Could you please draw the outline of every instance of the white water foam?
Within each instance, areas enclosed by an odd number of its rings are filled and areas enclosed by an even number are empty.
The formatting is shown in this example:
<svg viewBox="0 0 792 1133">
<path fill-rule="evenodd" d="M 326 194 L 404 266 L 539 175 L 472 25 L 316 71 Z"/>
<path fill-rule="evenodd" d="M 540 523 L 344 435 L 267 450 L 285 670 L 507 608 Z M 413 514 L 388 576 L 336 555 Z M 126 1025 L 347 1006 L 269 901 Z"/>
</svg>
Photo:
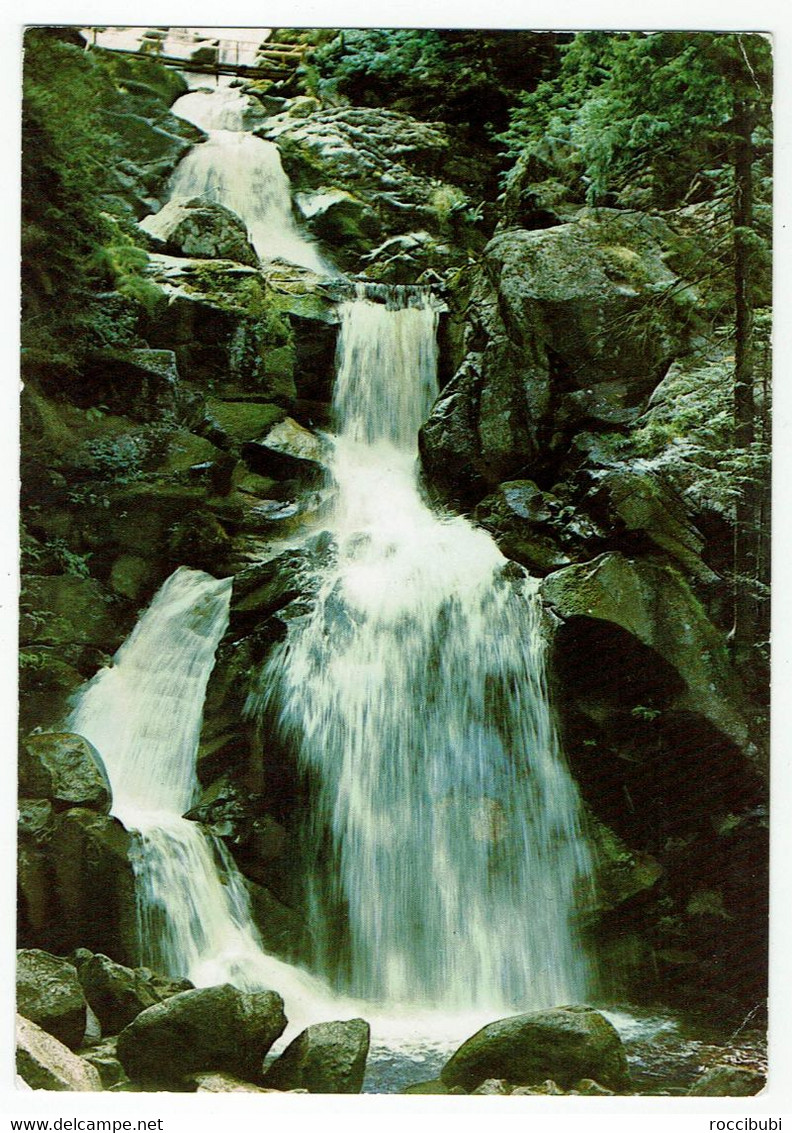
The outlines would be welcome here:
<svg viewBox="0 0 792 1133">
<path fill-rule="evenodd" d="M 259 258 L 264 261 L 280 259 L 323 275 L 337 275 L 336 270 L 323 259 L 315 245 L 300 230 L 293 217 L 290 182 L 283 169 L 277 146 L 244 130 L 244 117 L 250 100 L 238 88 L 222 84 L 212 91 L 196 90 L 181 96 L 173 105 L 172 112 L 208 132 L 208 140 L 193 147 L 176 168 L 170 183 L 170 197 L 177 200 L 199 197 L 224 206 L 236 214 L 247 227 L 249 238 Z M 161 234 L 157 213 L 142 220 L 141 226 L 154 235 Z"/>
<path fill-rule="evenodd" d="M 313 794 L 302 844 L 315 849 L 307 865 L 316 964 L 333 984 L 386 1010 L 490 1011 L 490 1018 L 518 1010 L 584 1000 L 590 988 L 590 967 L 576 927 L 577 908 L 590 890 L 591 859 L 581 828 L 578 794 L 561 755 L 545 686 L 538 604 L 531 580 L 505 577 L 506 562 L 489 535 L 460 518 L 437 515 L 423 500 L 417 478 L 417 432 L 435 396 L 435 312 L 430 304 L 397 310 L 360 298 L 343 305 L 335 404 L 340 426 L 331 467 L 338 494 L 330 526 L 338 547 L 308 624 L 296 627 L 268 665 L 248 709 L 276 717 L 282 736 L 296 752 Z"/>
</svg>

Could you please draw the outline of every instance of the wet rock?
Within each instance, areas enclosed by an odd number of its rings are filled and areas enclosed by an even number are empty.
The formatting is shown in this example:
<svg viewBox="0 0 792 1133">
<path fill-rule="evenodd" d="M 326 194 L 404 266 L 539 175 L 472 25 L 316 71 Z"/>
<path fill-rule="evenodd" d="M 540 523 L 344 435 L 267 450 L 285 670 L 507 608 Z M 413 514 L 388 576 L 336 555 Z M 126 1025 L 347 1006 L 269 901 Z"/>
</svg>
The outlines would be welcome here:
<svg viewBox="0 0 792 1133">
<path fill-rule="evenodd" d="M 463 339 L 470 354 L 437 402 L 421 434 L 422 461 L 431 479 L 451 501 L 467 506 L 499 483 L 550 467 L 554 448 L 588 421 L 625 424 L 636 417 L 686 338 L 690 310 L 683 302 L 657 303 L 657 296 L 671 290 L 675 278 L 662 259 L 671 234 L 662 222 L 637 214 L 581 211 L 574 222 L 537 230 L 509 229 L 496 235 L 484 249 L 483 264 L 451 299 L 465 311 L 467 326 Z"/>
<path fill-rule="evenodd" d="M 689 573 L 706 583 L 716 582 L 718 577 L 702 560 L 701 555 L 704 545 L 704 539 L 694 526 L 681 498 L 647 469 L 622 467 L 590 470 L 586 477 L 591 485 L 588 494 L 589 506 L 595 515 L 599 512 L 605 523 L 632 533 L 644 533 L 659 548 L 677 559 Z"/>
<path fill-rule="evenodd" d="M 622 1093 L 630 1085 L 625 1053 L 616 1029 L 598 1012 L 588 1007 L 570 1006 L 529 1013 L 500 1020 L 486 1026 L 465 1042 L 446 1063 L 441 1073 L 442 1080 L 449 1085 L 460 1085 L 471 1091 L 489 1078 L 504 1079 L 516 1085 L 534 1085 L 550 1075 L 563 1087 L 568 1088 L 583 1076 L 589 1076 Z"/>
<path fill-rule="evenodd" d="M 111 569 L 109 581 L 111 589 L 117 594 L 132 601 L 140 601 L 149 589 L 154 579 L 154 572 L 151 562 L 140 556 L 128 553 L 124 553 L 115 560 Z"/>
<path fill-rule="evenodd" d="M 177 411 L 179 398 L 179 377 L 176 354 L 170 349 L 144 348 L 108 348 L 91 353 L 85 365 L 85 381 L 94 401 L 103 403 L 112 412 L 133 416 L 144 421 L 152 421 L 164 411 Z"/>
<path fill-rule="evenodd" d="M 370 1039 L 370 1026 L 362 1018 L 347 1021 L 319 1023 L 308 1027 L 293 1041 L 267 1071 L 264 1081 L 267 1086 L 278 1089 L 306 1088 L 309 1093 L 359 1093 L 362 1087 Z"/>
<path fill-rule="evenodd" d="M 16 1069 L 22 1080 L 33 1089 L 86 1092 L 102 1090 L 102 1082 L 96 1069 L 53 1036 L 27 1018 L 17 1015 L 16 1036 Z"/>
<path fill-rule="evenodd" d="M 625 557 L 619 554 L 605 554 L 588 563 L 567 567 L 548 576 L 542 584 L 542 593 L 554 611 L 565 621 L 578 617 L 613 623 L 651 649 L 676 673 L 682 684 L 674 700 L 675 709 L 693 712 L 707 720 L 742 750 L 747 752 L 749 739 L 743 693 L 729 663 L 722 637 L 708 619 L 704 610 L 680 574 L 663 564 Z"/>
<path fill-rule="evenodd" d="M 169 254 L 231 260 L 251 266 L 258 265 L 258 256 L 248 240 L 247 228 L 241 219 L 228 208 L 201 197 L 189 198 L 173 198 L 157 213 L 141 221 L 142 228 L 163 242 L 163 251 Z"/>
<path fill-rule="evenodd" d="M 434 1079 L 423 1082 L 415 1083 L 400 1091 L 404 1094 L 427 1095 L 447 1095 L 451 1092 L 441 1079 Z"/>
<path fill-rule="evenodd" d="M 250 897 L 252 915 L 266 950 L 289 960 L 300 960 L 305 955 L 307 940 L 304 919 L 300 914 L 276 898 L 266 887 L 248 879 L 246 883 Z M 267 875 L 277 872 L 289 872 L 285 863 L 280 868 L 271 866 L 267 871 Z"/>
<path fill-rule="evenodd" d="M 566 374 L 575 389 L 584 390 L 610 382 L 626 382 L 626 407 L 639 403 L 657 385 L 680 342 L 681 329 L 672 302 L 659 312 L 653 298 L 677 280 L 662 260 L 664 245 L 672 238 L 663 222 L 635 213 L 600 210 L 596 213 L 585 210 L 574 223 L 539 231 L 510 230 L 493 238 L 486 250 L 488 268 L 497 288 L 505 324 L 513 341 L 528 345 L 536 334 L 568 368 Z"/>
<path fill-rule="evenodd" d="M 39 733 L 28 737 L 20 754 L 19 767 L 19 785 L 22 793 L 49 799 L 63 804 L 82 805 L 107 814 L 110 809 L 112 796 L 110 785 L 101 755 L 85 737 L 69 733 Z"/>
<path fill-rule="evenodd" d="M 688 1096 L 717 1097 L 744 1097 L 753 1096 L 761 1092 L 767 1083 L 764 1075 L 757 1071 L 749 1068 L 725 1065 L 709 1068 L 688 1090 Z"/>
<path fill-rule="evenodd" d="M 274 426 L 262 439 L 245 443 L 242 448 L 243 458 L 255 473 L 277 479 L 285 479 L 316 474 L 323 468 L 326 461 L 325 447 L 320 438 L 289 417 Z"/>
<path fill-rule="evenodd" d="M 487 480 L 477 467 L 480 450 L 478 435 L 479 404 L 482 381 L 482 355 L 473 353 L 465 358 L 457 372 L 448 383 L 435 403 L 429 417 L 419 432 L 419 445 L 423 468 L 433 483 L 444 487 L 457 498 L 481 496 L 487 487 Z"/>
<path fill-rule="evenodd" d="M 144 969 L 131 969 L 114 961 L 102 954 L 95 954 L 79 967 L 79 979 L 89 1005 L 101 1024 L 102 1032 L 107 1035 L 116 1035 L 144 1010 L 168 997 L 155 983 L 151 973 Z M 186 989 L 180 986 L 179 991 Z"/>
<path fill-rule="evenodd" d="M 420 230 L 392 236 L 362 258 L 366 276 L 379 282 L 393 284 L 410 284 L 431 276 L 435 279 L 461 259 L 460 253 L 451 243 L 441 240 L 424 230 Z"/>
<path fill-rule="evenodd" d="M 183 992 L 147 1009 L 122 1031 L 118 1039 L 118 1057 L 130 1079 L 145 1084 L 178 1085 L 186 1077 L 201 1071 L 216 1070 L 228 1071 L 244 1080 L 258 1076 L 265 1054 L 286 1027 L 282 998 L 274 992 L 243 993 L 228 984 Z"/>
<path fill-rule="evenodd" d="M 160 174 L 167 175 L 190 150 L 195 142 L 202 140 L 206 136 L 194 126 L 189 132 L 189 138 L 182 136 L 182 127 L 178 134 L 155 124 L 149 119 L 138 114 L 113 111 L 106 111 L 113 129 L 135 155 L 136 164 L 154 166 Z M 175 125 L 175 119 L 170 120 Z"/>
<path fill-rule="evenodd" d="M 236 625 L 242 617 L 255 616 L 260 619 L 274 613 L 305 592 L 310 584 L 312 571 L 316 566 L 315 558 L 305 552 L 289 550 L 263 563 L 247 568 L 235 576 L 231 602 L 232 618 Z"/>
<path fill-rule="evenodd" d="M 197 466 L 226 459 L 225 454 L 215 445 L 207 439 L 185 429 L 178 429 L 169 433 L 165 450 L 151 469 L 158 473 L 167 475 L 183 473 Z"/>
<path fill-rule="evenodd" d="M 207 410 L 229 440 L 236 445 L 249 441 L 266 434 L 271 427 L 286 418 L 286 411 L 281 407 L 270 403 L 246 400 L 235 400 L 215 397 L 207 399 Z"/>
<path fill-rule="evenodd" d="M 331 246 L 334 250 L 334 257 L 342 268 L 356 266 L 360 256 L 371 249 L 381 231 L 381 224 L 373 209 L 351 193 L 342 189 L 332 189 L 324 191 L 320 189 L 313 192 L 295 194 L 295 200 L 306 227 L 316 238 Z"/>
<path fill-rule="evenodd" d="M 606 826 L 593 815 L 587 815 L 588 838 L 594 851 L 597 882 L 597 907 L 602 908 L 611 908 L 628 901 L 639 893 L 652 889 L 664 874 L 665 870 L 658 860 L 648 853 L 631 851 L 625 843 L 613 830 Z"/>
<path fill-rule="evenodd" d="M 548 1079 L 538 1085 L 534 1086 L 521 1086 L 515 1087 L 512 1091 L 512 1096 L 563 1096 L 567 1093 L 557 1085 L 552 1079 Z"/>
<path fill-rule="evenodd" d="M 614 1091 L 604 1087 L 592 1079 L 588 1078 L 583 1078 L 575 1084 L 570 1093 L 582 1096 L 612 1096 Z"/>
<path fill-rule="evenodd" d="M 296 118 L 285 114 L 272 118 L 257 132 L 278 144 L 284 166 L 298 191 L 333 187 L 352 192 L 377 209 L 380 216 L 409 212 L 428 205 L 438 184 L 420 171 L 438 174 L 451 144 L 443 126 L 419 121 L 408 115 L 384 109 L 346 107 L 321 110 L 306 118 Z"/>
<path fill-rule="evenodd" d="M 473 512 L 474 520 L 491 532 L 505 556 L 522 564 L 534 575 L 543 575 L 569 564 L 583 542 L 568 521 L 569 509 L 554 495 L 541 491 L 532 480 L 518 480 L 502 483 L 496 492 L 484 499 Z"/>
<path fill-rule="evenodd" d="M 86 1000 L 79 982 L 76 968 L 66 960 L 39 949 L 24 949 L 17 952 L 16 996 L 18 1012 L 38 1025 L 69 1047 L 76 1048 L 82 1042 L 86 1027 Z"/>
<path fill-rule="evenodd" d="M 31 799 L 19 798 L 18 803 L 18 831 L 22 836 L 36 840 L 48 837 L 51 831 L 54 814 L 52 804 L 48 799 Z"/>
</svg>

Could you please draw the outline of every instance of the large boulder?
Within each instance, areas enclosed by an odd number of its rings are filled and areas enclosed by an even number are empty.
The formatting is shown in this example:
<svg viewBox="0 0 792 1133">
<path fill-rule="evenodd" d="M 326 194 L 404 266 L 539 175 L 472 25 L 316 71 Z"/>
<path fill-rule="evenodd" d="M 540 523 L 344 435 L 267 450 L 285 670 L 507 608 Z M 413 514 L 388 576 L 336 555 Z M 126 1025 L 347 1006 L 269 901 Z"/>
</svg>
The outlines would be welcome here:
<svg viewBox="0 0 792 1133">
<path fill-rule="evenodd" d="M 25 1017 L 17 1014 L 16 1037 L 16 1069 L 22 1080 L 34 1090 L 73 1091 L 84 1092 L 101 1091 L 102 1084 L 98 1071 L 91 1065 L 46 1031 Z"/>
<path fill-rule="evenodd" d="M 259 1076 L 264 1056 L 286 1027 L 282 998 L 271 991 L 245 993 L 227 984 L 182 992 L 142 1012 L 118 1036 L 117 1055 L 130 1079 L 141 1084 L 178 1085 L 188 1076 L 202 1071 L 225 1070 L 245 1080 Z"/>
<path fill-rule="evenodd" d="M 370 249 L 381 231 L 381 223 L 373 209 L 353 194 L 343 189 L 320 190 L 296 194 L 295 201 L 307 228 L 314 236 L 333 247 L 335 260 L 339 260 L 339 252 L 345 253 L 340 257 L 341 267 L 352 266 L 359 257 Z"/>
<path fill-rule="evenodd" d="M 256 132 L 275 142 L 280 149 L 284 168 L 299 191 L 337 188 L 354 194 L 373 207 L 387 223 L 393 224 L 395 217 L 427 207 L 439 183 L 431 176 L 440 173 L 452 143 L 441 124 L 422 122 L 408 115 L 385 109 L 343 107 L 320 110 L 306 118 L 286 113 L 272 117 Z"/>
<path fill-rule="evenodd" d="M 137 913 L 134 877 L 130 859 L 133 838 L 117 819 L 83 808 L 72 808 L 58 817 L 46 848 L 46 855 L 51 884 L 48 895 L 49 911 L 42 931 L 53 946 L 64 952 L 83 946 L 113 956 L 122 962 L 134 963 L 137 952 Z"/>
<path fill-rule="evenodd" d="M 681 330 L 673 303 L 659 304 L 655 301 L 677 282 L 662 255 L 672 236 L 662 221 L 639 214 L 612 210 L 582 211 L 575 223 L 534 231 L 512 229 L 495 236 L 486 249 L 486 266 L 498 294 L 500 312 L 511 341 L 551 351 L 574 394 L 592 394 L 597 387 L 608 387 L 603 399 L 612 409 L 603 420 L 614 424 L 613 410 L 629 410 L 642 403 L 662 377 L 680 342 Z M 586 406 L 586 412 L 596 415 L 594 406 Z"/>
<path fill-rule="evenodd" d="M 476 269 L 460 292 L 452 296 L 452 307 L 463 312 L 467 328 L 463 341 L 469 353 L 443 391 L 421 433 L 421 450 L 424 467 L 434 483 L 455 502 L 468 504 L 499 483 L 549 465 L 555 451 L 573 431 L 587 423 L 622 426 L 635 420 L 686 337 L 689 296 L 673 290 L 676 279 L 662 258 L 672 235 L 662 221 L 635 213 L 581 210 L 574 222 L 538 230 L 509 229 L 497 234 L 484 249 L 481 269 Z"/>
<path fill-rule="evenodd" d="M 280 1090 L 304 1088 L 310 1093 L 328 1093 L 353 1094 L 361 1092 L 370 1040 L 370 1025 L 362 1019 L 344 1021 L 324 1022 L 307 1027 L 286 1049 L 265 1074 L 265 1085 Z"/>
<path fill-rule="evenodd" d="M 102 954 L 94 954 L 79 966 L 79 979 L 89 1005 L 97 1017 L 105 1035 L 116 1035 L 135 1019 L 142 1011 L 181 991 L 189 990 L 192 985 L 187 981 L 177 981 L 170 988 L 167 981 L 158 980 L 151 972 L 143 968 L 132 969 L 116 962 Z"/>
<path fill-rule="evenodd" d="M 723 640 L 685 580 L 675 569 L 662 563 L 613 553 L 601 555 L 590 562 L 569 566 L 548 576 L 542 583 L 542 594 L 554 612 L 568 624 L 577 619 L 610 624 L 631 635 L 665 662 L 679 682 L 672 704 L 676 712 L 689 712 L 701 716 L 739 748 L 756 758 L 756 752 L 751 748 L 744 694 L 729 662 Z"/>
<path fill-rule="evenodd" d="M 110 347 L 90 353 L 85 365 L 84 382 L 86 393 L 90 392 L 90 404 L 102 403 L 113 413 L 128 415 L 147 422 L 160 418 L 163 412 L 177 412 L 179 408 L 180 382 L 176 355 L 173 350 L 150 347 L 137 347 L 131 348 Z"/>
<path fill-rule="evenodd" d="M 86 1002 L 76 968 L 69 961 L 38 949 L 18 950 L 16 983 L 17 1007 L 20 1014 L 37 1024 L 67 1046 L 77 1048 L 82 1041 L 86 1027 Z"/>
<path fill-rule="evenodd" d="M 589 469 L 581 477 L 588 482 L 587 503 L 591 511 L 613 530 L 645 536 L 661 550 L 674 557 L 692 575 L 704 583 L 715 583 L 719 576 L 705 564 L 701 557 L 705 541 L 693 524 L 682 498 L 648 468 L 620 464 L 610 467 Z"/>
<path fill-rule="evenodd" d="M 620 1092 L 628 1092 L 630 1083 L 625 1052 L 617 1031 L 600 1013 L 587 1006 L 569 1006 L 528 1013 L 499 1020 L 482 1028 L 456 1051 L 442 1069 L 440 1078 L 449 1086 L 458 1085 L 471 1092 L 488 1079 L 503 1079 L 515 1085 L 534 1085 L 550 1077 L 566 1090 L 583 1077 L 593 1078 L 603 1085 Z"/>
<path fill-rule="evenodd" d="M 72 733 L 39 733 L 28 737 L 20 754 L 19 767 L 19 786 L 22 794 L 51 800 L 64 804 L 81 805 L 107 813 L 111 804 L 111 788 L 101 756 L 91 743 L 83 737 Z"/>
<path fill-rule="evenodd" d="M 160 211 L 140 222 L 143 229 L 163 242 L 163 250 L 170 254 L 229 260 L 252 266 L 258 265 L 258 258 L 248 239 L 247 228 L 241 219 L 228 208 L 200 197 L 190 198 L 172 198 Z"/>
<path fill-rule="evenodd" d="M 270 1092 L 264 1088 L 242 1080 L 230 1074 L 218 1072 L 208 1072 L 195 1075 L 193 1080 L 197 1093 L 256 1093 L 261 1094 Z"/>
</svg>

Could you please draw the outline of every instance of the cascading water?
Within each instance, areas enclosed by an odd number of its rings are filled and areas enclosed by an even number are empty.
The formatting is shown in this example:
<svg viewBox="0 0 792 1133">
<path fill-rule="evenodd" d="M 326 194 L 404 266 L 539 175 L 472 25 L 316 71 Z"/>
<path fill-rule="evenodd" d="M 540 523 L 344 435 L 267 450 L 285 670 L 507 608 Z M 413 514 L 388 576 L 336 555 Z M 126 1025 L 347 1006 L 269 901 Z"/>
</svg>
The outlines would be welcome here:
<svg viewBox="0 0 792 1133">
<path fill-rule="evenodd" d="M 437 394 L 435 374 L 435 309 L 417 298 L 397 310 L 360 296 L 343 305 L 335 400 L 338 429 L 331 466 L 337 495 L 330 525 L 338 548 L 308 623 L 294 629 L 267 666 L 247 709 L 274 723 L 296 753 L 311 789 L 312 804 L 302 843 L 315 849 L 308 867 L 309 905 L 319 967 L 339 987 L 378 1004 L 502 1010 L 581 1001 L 589 988 L 589 966 L 575 929 L 576 904 L 590 882 L 591 860 L 581 829 L 578 795 L 559 750 L 545 686 L 538 602 L 530 579 L 512 573 L 491 538 L 462 518 L 436 515 L 421 497 L 417 474 L 417 432 Z M 339 924 L 347 923 L 347 947 L 338 948 Z"/>
<path fill-rule="evenodd" d="M 282 167 L 278 149 L 274 144 L 245 131 L 245 116 L 250 100 L 237 88 L 223 85 L 212 91 L 197 90 L 185 94 L 175 102 L 171 112 L 207 131 L 207 141 L 194 147 L 179 164 L 171 180 L 171 200 L 201 197 L 229 208 L 246 224 L 251 242 L 261 260 L 282 259 L 324 275 L 338 274 L 323 259 L 314 245 L 301 234 L 293 218 L 289 180 Z M 142 226 L 154 235 L 160 234 L 159 213 L 141 221 Z"/>
<path fill-rule="evenodd" d="M 590 988 L 590 967 L 576 929 L 576 910 L 590 888 L 591 860 L 581 829 L 578 797 L 559 750 L 545 687 L 539 608 L 532 581 L 507 563 L 489 536 L 460 517 L 435 514 L 422 499 L 417 472 L 417 433 L 436 396 L 436 307 L 417 289 L 379 289 L 342 304 L 332 450 L 334 563 L 323 572 L 313 613 L 292 629 L 261 675 L 246 710 L 274 724 L 297 755 L 313 804 L 301 841 L 306 848 L 307 900 L 318 978 L 265 954 L 251 915 L 245 884 L 222 842 L 183 816 L 197 800 L 195 762 L 205 689 L 227 621 L 231 582 L 182 568 L 167 581 L 112 664 L 85 687 L 67 724 L 91 740 L 105 758 L 113 790 L 113 813 L 138 835 L 134 861 L 145 962 L 201 985 L 229 981 L 245 989 L 274 988 L 284 995 L 290 1025 L 361 1014 L 372 1020 L 381 1050 L 457 1041 L 476 1026 L 509 1010 L 584 1000 Z M 235 88 L 220 86 L 215 92 L 195 91 L 181 98 L 173 110 L 209 131 L 209 138 L 184 159 L 172 182 L 175 195 L 210 197 L 244 218 L 261 258 L 281 257 L 320 272 L 330 271 L 292 221 L 288 185 L 274 147 L 243 131 L 247 100 Z"/>
<path fill-rule="evenodd" d="M 81 691 L 66 726 L 89 739 L 103 757 L 113 791 L 112 813 L 136 836 L 134 856 L 142 961 L 165 974 L 187 977 L 200 987 L 228 981 L 245 990 L 280 987 L 295 1004 L 326 991 L 306 974 L 265 954 L 253 920 L 245 884 L 225 846 L 203 827 L 183 817 L 199 795 L 195 766 L 206 687 L 214 664 L 217 645 L 227 626 L 232 579 L 217 580 L 202 572 L 180 567 L 162 586 L 138 624 L 112 660 Z"/>
</svg>

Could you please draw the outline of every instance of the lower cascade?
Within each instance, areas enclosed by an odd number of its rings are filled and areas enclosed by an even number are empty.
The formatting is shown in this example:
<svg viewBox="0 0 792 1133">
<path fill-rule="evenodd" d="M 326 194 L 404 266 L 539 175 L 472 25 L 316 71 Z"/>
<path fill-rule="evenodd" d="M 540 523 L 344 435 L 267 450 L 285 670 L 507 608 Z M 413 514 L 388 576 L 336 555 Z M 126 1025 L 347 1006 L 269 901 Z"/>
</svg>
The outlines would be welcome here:
<svg viewBox="0 0 792 1133">
<path fill-rule="evenodd" d="M 101 753 L 113 789 L 113 814 L 137 836 L 132 860 L 136 878 L 141 959 L 156 970 L 174 976 L 185 976 L 198 986 L 230 982 L 246 991 L 276 986 L 295 997 L 322 990 L 304 974 L 264 953 L 252 916 L 245 883 L 223 843 L 198 824 L 182 817 L 200 794 L 195 768 L 206 686 L 215 662 L 215 650 L 227 626 L 232 579 L 217 580 L 202 572 L 181 567 L 169 577 L 117 655 L 83 690 L 66 725 L 88 738 Z"/>
<path fill-rule="evenodd" d="M 576 907 L 590 886 L 591 858 L 581 830 L 578 795 L 560 752 L 546 690 L 538 604 L 530 579 L 510 570 L 490 536 L 459 517 L 437 515 L 423 500 L 417 476 L 417 432 L 437 394 L 435 370 L 436 309 L 414 292 L 399 310 L 362 295 L 343 305 L 334 406 L 338 428 L 330 467 L 337 491 L 329 523 L 337 549 L 307 624 L 297 625 L 269 662 L 247 708 L 275 726 L 296 755 L 309 784 L 312 806 L 300 841 L 305 848 L 308 897 L 316 965 L 332 983 L 355 996 L 383 1004 L 502 1010 L 581 1001 L 590 989 L 590 968 L 575 926 Z"/>
</svg>

